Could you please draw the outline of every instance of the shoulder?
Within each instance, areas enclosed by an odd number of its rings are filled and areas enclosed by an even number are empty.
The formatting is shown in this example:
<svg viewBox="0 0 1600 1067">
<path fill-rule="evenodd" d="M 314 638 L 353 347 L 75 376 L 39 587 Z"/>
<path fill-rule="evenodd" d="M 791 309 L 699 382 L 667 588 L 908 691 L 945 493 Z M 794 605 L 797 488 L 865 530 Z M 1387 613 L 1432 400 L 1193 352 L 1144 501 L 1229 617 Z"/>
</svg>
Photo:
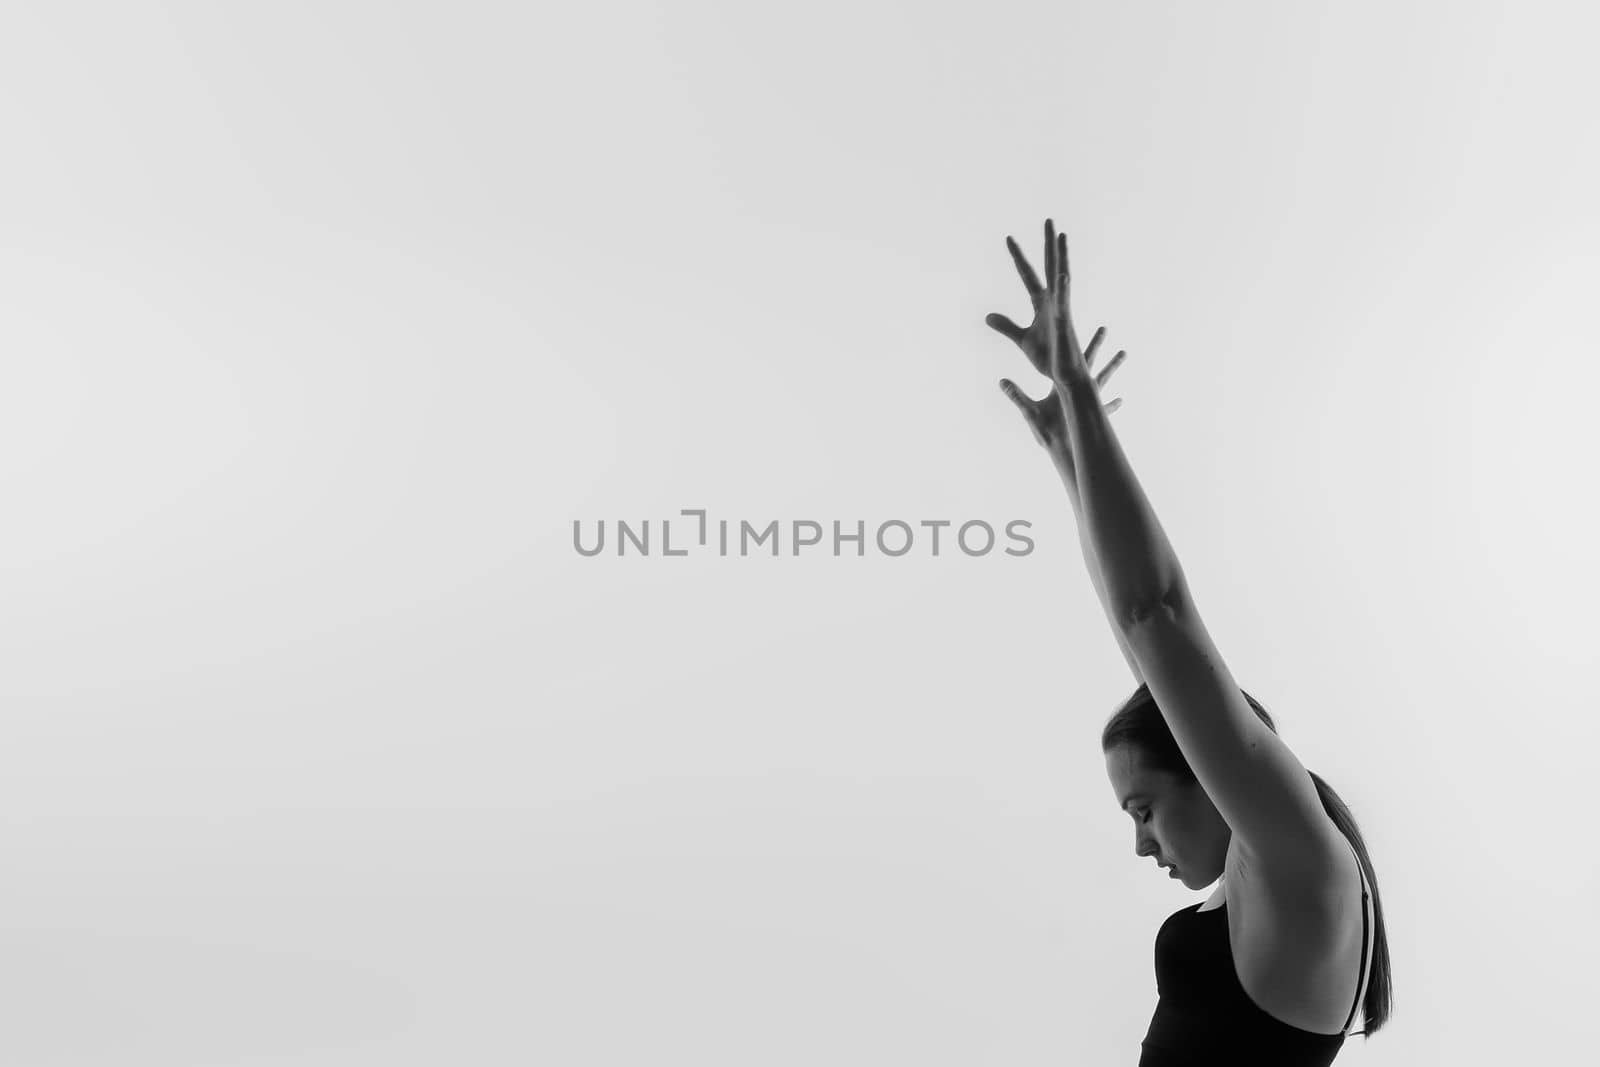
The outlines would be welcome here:
<svg viewBox="0 0 1600 1067">
<path fill-rule="evenodd" d="M 1347 879 L 1354 879 L 1359 866 L 1351 843 L 1324 810 L 1319 817 L 1307 820 L 1292 849 L 1262 849 L 1236 836 L 1229 852 L 1237 851 L 1236 863 L 1256 891 L 1270 896 L 1325 900 L 1339 897 Z"/>
<path fill-rule="evenodd" d="M 1254 854 L 1246 842 L 1237 842 L 1237 857 L 1230 857 L 1229 899 L 1238 899 L 1255 932 L 1275 942 L 1287 938 L 1308 946 L 1343 944 L 1352 920 L 1359 932 L 1364 879 L 1352 845 L 1330 818 L 1326 820 L 1314 846 L 1302 850 L 1294 864 L 1266 860 Z"/>
<path fill-rule="evenodd" d="M 1329 874 L 1320 881 L 1266 877 L 1245 867 L 1236 883 L 1232 867 L 1229 876 L 1230 931 L 1238 979 L 1254 1001 L 1270 1015 L 1293 1026 L 1319 1033 L 1333 1033 L 1344 1024 L 1353 997 L 1359 994 L 1360 961 L 1370 959 L 1372 933 L 1363 922 L 1366 908 L 1359 861 L 1345 837 L 1329 822 L 1339 846 L 1328 857 Z"/>
</svg>

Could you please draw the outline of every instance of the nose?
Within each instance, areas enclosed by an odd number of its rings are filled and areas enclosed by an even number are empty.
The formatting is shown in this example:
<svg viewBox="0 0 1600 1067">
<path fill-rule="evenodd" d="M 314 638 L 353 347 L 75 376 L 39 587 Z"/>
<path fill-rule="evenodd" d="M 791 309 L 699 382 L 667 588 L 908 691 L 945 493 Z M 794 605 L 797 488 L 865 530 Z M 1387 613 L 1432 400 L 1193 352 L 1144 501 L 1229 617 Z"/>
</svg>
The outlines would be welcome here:
<svg viewBox="0 0 1600 1067">
<path fill-rule="evenodd" d="M 1144 832 L 1136 833 L 1136 853 L 1137 857 L 1153 856 L 1158 854 L 1159 850 L 1153 837 Z"/>
</svg>

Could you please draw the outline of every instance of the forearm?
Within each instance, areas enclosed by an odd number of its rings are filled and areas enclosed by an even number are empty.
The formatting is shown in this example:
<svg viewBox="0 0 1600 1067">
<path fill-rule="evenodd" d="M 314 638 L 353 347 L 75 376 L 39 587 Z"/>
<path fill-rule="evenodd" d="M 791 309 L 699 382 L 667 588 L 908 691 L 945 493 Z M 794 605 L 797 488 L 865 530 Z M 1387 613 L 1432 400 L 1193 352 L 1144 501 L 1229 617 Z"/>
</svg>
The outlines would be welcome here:
<svg viewBox="0 0 1600 1067">
<path fill-rule="evenodd" d="M 1066 414 L 1077 484 L 1077 501 L 1086 556 L 1091 552 L 1098 562 L 1106 609 L 1120 638 L 1125 628 L 1157 605 L 1183 593 L 1184 580 L 1178 560 L 1117 439 L 1088 372 L 1080 370 L 1073 373 L 1065 388 Z"/>
<path fill-rule="evenodd" d="M 1084 519 L 1073 461 L 1065 449 L 1050 448 L 1050 455 L 1069 497 L 1078 533 L 1078 539 L 1090 580 L 1110 624 L 1112 632 L 1120 651 L 1136 681 L 1143 684 L 1143 675 L 1111 607 L 1099 564 Z"/>
</svg>

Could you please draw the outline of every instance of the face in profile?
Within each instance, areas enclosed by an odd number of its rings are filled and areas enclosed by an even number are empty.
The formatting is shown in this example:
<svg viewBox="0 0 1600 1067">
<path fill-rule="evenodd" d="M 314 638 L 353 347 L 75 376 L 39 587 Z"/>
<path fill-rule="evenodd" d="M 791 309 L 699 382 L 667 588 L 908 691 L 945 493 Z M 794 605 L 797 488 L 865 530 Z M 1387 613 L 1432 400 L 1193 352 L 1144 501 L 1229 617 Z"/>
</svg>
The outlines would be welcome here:
<svg viewBox="0 0 1600 1067">
<path fill-rule="evenodd" d="M 1106 752 L 1107 771 L 1116 801 L 1135 822 L 1135 855 L 1152 857 L 1156 863 L 1174 870 L 1169 874 L 1191 889 L 1202 889 L 1218 880 L 1223 873 L 1231 831 L 1197 781 L 1182 782 L 1173 773 L 1148 767 L 1141 751 L 1130 745 L 1117 745 Z"/>
</svg>

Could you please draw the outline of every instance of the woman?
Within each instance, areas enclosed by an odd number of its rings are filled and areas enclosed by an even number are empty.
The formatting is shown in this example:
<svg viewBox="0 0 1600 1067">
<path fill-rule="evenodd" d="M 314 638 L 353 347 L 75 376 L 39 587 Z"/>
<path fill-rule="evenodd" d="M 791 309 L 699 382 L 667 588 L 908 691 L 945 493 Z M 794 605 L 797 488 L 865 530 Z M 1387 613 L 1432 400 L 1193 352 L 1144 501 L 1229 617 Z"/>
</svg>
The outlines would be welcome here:
<svg viewBox="0 0 1600 1067">
<path fill-rule="evenodd" d="M 1326 782 L 1306 769 L 1276 733 L 1271 716 L 1233 680 L 1201 620 L 1176 557 L 1118 443 L 1108 418 L 1121 401 L 1101 406 L 1099 388 L 1126 356 L 1122 351 L 1096 376 L 1090 370 L 1106 330 L 1098 329 L 1086 350 L 1080 349 L 1071 321 L 1066 240 L 1046 221 L 1043 286 L 1012 238 L 1006 242 L 1034 306 L 1034 320 L 1025 330 L 999 314 L 986 323 L 1014 341 L 1054 386 L 1044 401 L 1031 401 L 1009 379 L 1000 382 L 1056 465 L 1074 508 L 1085 562 L 1119 645 L 1141 686 L 1105 726 L 1101 743 L 1116 800 L 1136 821 L 1136 855 L 1149 856 L 1191 890 L 1217 884 L 1208 900 L 1170 915 L 1155 939 L 1159 1000 L 1142 1048 L 1141 1067 L 1187 1064 L 1271 1064 L 1275 1067 L 1323 1067 L 1334 1060 L 1360 1006 L 1369 1037 L 1383 1025 L 1392 1009 L 1383 911 L 1370 858 L 1349 810 Z"/>
</svg>

